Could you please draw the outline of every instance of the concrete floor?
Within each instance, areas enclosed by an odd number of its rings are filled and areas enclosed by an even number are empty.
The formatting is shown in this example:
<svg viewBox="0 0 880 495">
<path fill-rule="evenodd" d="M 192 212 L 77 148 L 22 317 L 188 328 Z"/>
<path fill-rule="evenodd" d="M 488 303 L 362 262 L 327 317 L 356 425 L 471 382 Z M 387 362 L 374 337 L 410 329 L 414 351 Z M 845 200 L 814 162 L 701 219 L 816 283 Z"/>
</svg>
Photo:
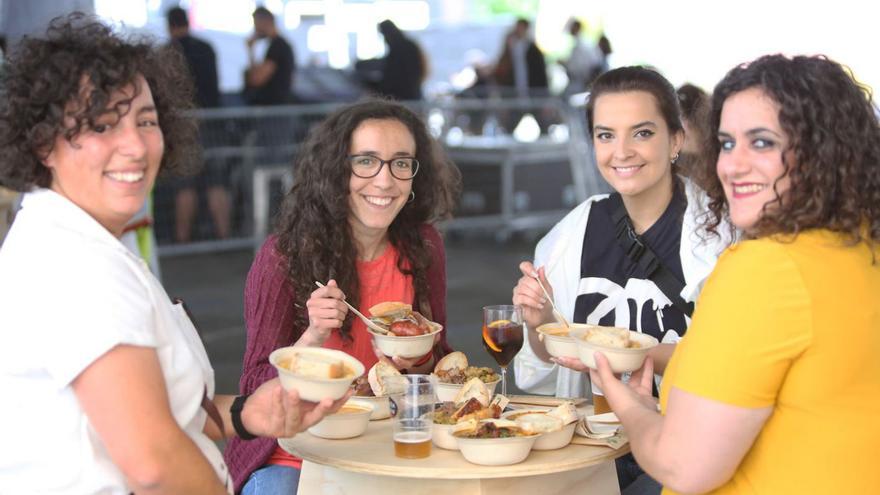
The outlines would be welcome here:
<svg viewBox="0 0 880 495">
<path fill-rule="evenodd" d="M 163 283 L 170 296 L 184 299 L 202 331 L 207 350 L 216 371 L 218 393 L 237 393 L 245 342 L 243 314 L 243 295 L 245 280 L 253 255 L 250 250 L 222 253 L 172 257 L 162 260 Z M 534 241 L 516 238 L 501 245 L 490 237 L 455 236 L 446 240 L 448 291 L 448 338 L 453 348 L 465 352 L 472 364 L 480 366 L 497 366 L 481 344 L 482 306 L 493 304 L 510 304 L 513 288 L 519 276 L 518 263 L 532 257 Z M 508 376 L 509 393 L 517 393 L 511 372 Z"/>
</svg>

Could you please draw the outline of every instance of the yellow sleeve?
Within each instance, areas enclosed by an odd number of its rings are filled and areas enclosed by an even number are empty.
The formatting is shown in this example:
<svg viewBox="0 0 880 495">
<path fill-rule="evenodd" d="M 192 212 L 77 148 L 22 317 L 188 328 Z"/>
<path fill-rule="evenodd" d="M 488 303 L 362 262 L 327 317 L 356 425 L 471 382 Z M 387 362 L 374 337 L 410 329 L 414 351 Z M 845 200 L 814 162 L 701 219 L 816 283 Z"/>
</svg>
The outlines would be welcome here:
<svg viewBox="0 0 880 495">
<path fill-rule="evenodd" d="M 810 299 L 797 266 L 786 251 L 785 245 L 771 240 L 744 241 L 721 256 L 700 297 L 675 374 L 672 378 L 672 386 L 702 397 L 742 407 L 765 407 L 773 405 L 789 368 L 798 355 L 809 345 L 812 333 Z"/>
</svg>

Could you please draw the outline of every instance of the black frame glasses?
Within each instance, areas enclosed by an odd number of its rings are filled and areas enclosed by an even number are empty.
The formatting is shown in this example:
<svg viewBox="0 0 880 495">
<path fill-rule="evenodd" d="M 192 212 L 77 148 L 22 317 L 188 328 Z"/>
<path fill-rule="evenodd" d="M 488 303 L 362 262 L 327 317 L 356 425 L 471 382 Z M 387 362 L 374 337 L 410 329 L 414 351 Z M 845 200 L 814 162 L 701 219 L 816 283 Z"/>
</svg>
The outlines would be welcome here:
<svg viewBox="0 0 880 495">
<path fill-rule="evenodd" d="M 399 180 L 412 180 L 416 175 L 419 169 L 419 162 L 415 157 L 409 156 L 401 156 L 395 157 L 389 160 L 384 160 L 374 155 L 363 154 L 361 155 L 349 155 L 347 158 L 348 163 L 354 175 L 360 178 L 371 178 L 377 176 L 380 172 L 383 166 L 387 164 L 390 172 L 393 177 Z M 354 161 L 359 158 L 367 158 L 380 162 L 374 173 L 368 175 L 364 175 L 357 172 Z M 411 175 L 407 177 L 402 177 L 398 176 L 392 164 L 394 161 L 403 159 L 411 160 L 412 170 Z"/>
</svg>

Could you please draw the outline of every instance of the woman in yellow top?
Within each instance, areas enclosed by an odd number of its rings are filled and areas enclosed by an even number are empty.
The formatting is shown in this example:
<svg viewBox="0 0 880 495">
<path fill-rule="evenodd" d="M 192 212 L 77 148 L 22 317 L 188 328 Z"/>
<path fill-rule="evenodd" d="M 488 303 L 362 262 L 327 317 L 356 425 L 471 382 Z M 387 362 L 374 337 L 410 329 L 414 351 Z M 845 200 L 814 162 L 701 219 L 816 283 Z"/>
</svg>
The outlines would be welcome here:
<svg viewBox="0 0 880 495">
<path fill-rule="evenodd" d="M 632 376 L 627 386 L 614 377 L 604 358 L 597 353 L 598 371 L 590 371 L 628 432 L 635 457 L 646 472 L 666 486 L 665 492 L 743 494 L 876 493 L 880 483 L 875 451 L 880 445 L 880 156 L 880 132 L 868 93 L 841 65 L 820 57 L 785 57 L 774 54 L 731 70 L 715 89 L 710 123 L 717 159 L 707 191 L 710 196 L 709 233 L 726 217 L 744 233 L 744 239 L 724 252 L 702 292 L 688 335 L 683 339 L 667 367 L 660 400 L 662 415 L 650 398 L 651 362 Z"/>
</svg>

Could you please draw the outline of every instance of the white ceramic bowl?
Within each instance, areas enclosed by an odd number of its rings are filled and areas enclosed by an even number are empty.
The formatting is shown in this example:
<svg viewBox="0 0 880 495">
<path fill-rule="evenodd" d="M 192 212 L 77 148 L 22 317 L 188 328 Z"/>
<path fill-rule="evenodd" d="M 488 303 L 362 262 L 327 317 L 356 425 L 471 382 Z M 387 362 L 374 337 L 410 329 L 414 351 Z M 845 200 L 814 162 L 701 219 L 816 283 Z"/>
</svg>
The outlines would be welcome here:
<svg viewBox="0 0 880 495">
<path fill-rule="evenodd" d="M 566 328 L 562 324 L 555 322 L 541 325 L 535 330 L 543 336 L 543 342 L 548 353 L 554 357 L 563 357 L 578 358 L 578 353 L 577 344 L 574 338 L 569 335 L 552 335 L 553 330 L 560 330 Z M 571 330 L 588 328 L 592 325 L 573 323 L 569 325 Z"/>
<path fill-rule="evenodd" d="M 574 337 L 578 347 L 578 358 L 588 367 L 596 369 L 594 353 L 600 351 L 604 354 L 614 372 L 619 373 L 634 371 L 640 368 L 644 362 L 648 351 L 659 344 L 658 340 L 652 336 L 641 333 L 630 331 L 630 340 L 639 343 L 640 347 L 636 348 L 615 348 L 591 343 L 582 339 L 586 329 L 578 329 L 571 332 L 572 337 Z"/>
<path fill-rule="evenodd" d="M 532 447 L 533 450 L 556 450 L 564 447 L 571 443 L 577 424 L 576 420 L 566 425 L 560 430 L 541 434 Z M 514 420 L 517 416 L 525 414 L 533 414 L 537 413 L 544 414 L 548 413 L 549 409 L 517 409 L 502 414 L 502 418 Z"/>
<path fill-rule="evenodd" d="M 490 466 L 497 466 L 517 464 L 525 460 L 528 456 L 539 435 L 530 435 L 532 436 L 501 438 L 473 438 L 455 437 L 460 451 L 466 460 L 474 464 Z"/>
<path fill-rule="evenodd" d="M 442 383 L 438 379 L 435 383 L 435 392 L 437 396 L 438 402 L 453 402 L 456 396 L 463 386 L 463 384 Z M 500 382 L 500 378 L 496 381 L 485 383 L 487 389 L 489 393 L 490 401 L 494 395 L 497 386 Z"/>
<path fill-rule="evenodd" d="M 405 336 L 401 337 L 388 335 L 379 334 L 371 330 L 367 330 L 372 334 L 378 348 L 387 356 L 397 356 L 405 358 L 410 358 L 421 357 L 427 354 L 433 347 L 434 335 L 442 330 L 442 326 L 438 324 L 434 324 L 434 329 L 431 333 L 417 336 Z"/>
<path fill-rule="evenodd" d="M 269 357 L 269 361 L 278 371 L 282 387 L 287 390 L 296 389 L 303 400 L 317 402 L 328 397 L 335 400 L 344 396 L 354 380 L 363 375 L 365 369 L 362 363 L 355 358 L 341 351 L 311 347 L 283 347 L 272 352 Z M 301 353 L 316 353 L 342 360 L 347 368 L 354 372 L 351 376 L 333 379 L 309 377 L 293 373 L 287 367 L 280 364 L 289 360 L 292 356 Z"/>
<path fill-rule="evenodd" d="M 373 408 L 372 404 L 358 399 L 354 399 L 348 401 L 337 413 L 327 416 L 322 420 L 308 429 L 309 433 L 320 438 L 331 439 L 342 439 L 353 438 L 361 435 L 366 431 Z"/>
<path fill-rule="evenodd" d="M 459 450 L 457 438 L 452 435 L 452 430 L 455 425 L 444 425 L 434 423 L 432 429 L 432 442 L 438 447 L 448 450 Z"/>
</svg>

